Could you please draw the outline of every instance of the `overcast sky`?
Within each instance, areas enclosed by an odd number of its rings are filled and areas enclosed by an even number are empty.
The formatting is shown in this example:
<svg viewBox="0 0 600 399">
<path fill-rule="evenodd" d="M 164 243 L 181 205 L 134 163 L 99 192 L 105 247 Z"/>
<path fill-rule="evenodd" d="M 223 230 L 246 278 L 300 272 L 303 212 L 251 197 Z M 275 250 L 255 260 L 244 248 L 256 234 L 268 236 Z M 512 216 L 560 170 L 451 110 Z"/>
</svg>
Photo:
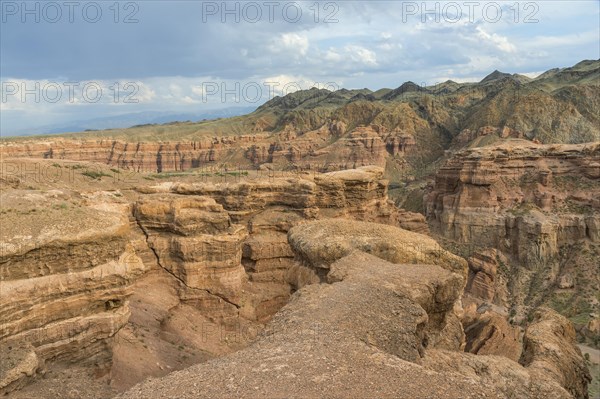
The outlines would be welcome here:
<svg viewBox="0 0 600 399">
<path fill-rule="evenodd" d="M 231 2 L 169 1 L 27 2 L 1 0 L 0 75 L 2 82 L 1 123 L 2 134 L 36 126 L 142 111 L 200 112 L 217 108 L 260 104 L 274 95 L 314 86 L 329 88 L 394 88 L 409 80 L 429 85 L 451 79 L 458 81 L 477 81 L 496 69 L 506 72 L 534 75 L 551 68 L 570 66 L 584 59 L 600 59 L 599 1 L 590 1 L 484 2 L 470 1 L 443 2 L 361 1 L 301 2 L 281 1 Z"/>
</svg>

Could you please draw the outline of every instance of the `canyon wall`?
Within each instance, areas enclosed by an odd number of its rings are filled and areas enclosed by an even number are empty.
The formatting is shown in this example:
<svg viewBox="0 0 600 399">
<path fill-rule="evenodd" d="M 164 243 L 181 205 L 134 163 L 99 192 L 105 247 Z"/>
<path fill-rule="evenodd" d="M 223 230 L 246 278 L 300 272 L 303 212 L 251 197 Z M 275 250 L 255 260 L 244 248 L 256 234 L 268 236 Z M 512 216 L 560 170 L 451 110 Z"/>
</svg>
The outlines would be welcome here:
<svg viewBox="0 0 600 399">
<path fill-rule="evenodd" d="M 578 329 L 583 329 L 598 316 L 598 304 L 593 291 L 599 282 L 597 257 L 600 240 L 598 229 L 600 222 L 600 143 L 573 145 L 544 145 L 518 140 L 508 140 L 502 144 L 459 151 L 446 162 L 437 173 L 434 186 L 426 196 L 427 216 L 433 232 L 452 245 L 462 246 L 464 256 L 469 258 L 470 270 L 467 292 L 480 301 L 496 305 L 508 314 L 509 308 L 519 321 L 527 315 L 530 309 L 542 304 L 550 305 L 578 322 Z"/>
<path fill-rule="evenodd" d="M 180 293 L 182 302 L 196 306 L 219 323 L 236 323 L 241 318 L 257 322 L 265 322 L 281 307 L 304 280 L 314 281 L 315 276 L 304 276 L 288 243 L 287 232 L 293 226 L 305 220 L 336 217 L 363 220 L 371 220 L 421 231 L 428 231 L 423 217 L 398 210 L 387 197 L 387 181 L 383 180 L 383 169 L 376 167 L 364 167 L 359 169 L 321 174 L 302 174 L 295 178 L 278 178 L 265 181 L 252 181 L 229 184 L 182 183 L 164 183 L 139 189 L 144 194 L 134 205 L 134 214 L 161 266 L 183 283 Z"/>
<path fill-rule="evenodd" d="M 109 373 L 112 361 L 111 352 L 113 336 L 128 322 L 130 313 L 128 301 L 133 281 L 145 271 L 145 265 L 135 251 L 136 242 L 130 235 L 129 206 L 83 206 L 67 211 L 61 207 L 65 198 L 60 192 L 37 193 L 24 191 L 9 191 L 2 194 L 3 208 L 14 202 L 30 207 L 43 206 L 40 212 L 28 208 L 27 212 L 3 212 L 0 263 L 0 346 L 2 353 L 2 372 L 0 380 L 0 391 L 5 392 L 18 388 L 39 371 L 43 371 L 47 361 L 75 362 L 93 367 L 97 375 Z"/>
<path fill-rule="evenodd" d="M 143 172 L 181 171 L 208 165 L 221 160 L 226 152 L 232 148 L 241 147 L 258 140 L 256 136 L 236 136 L 229 138 L 212 138 L 199 141 L 185 142 L 146 142 L 134 143 L 112 140 L 79 140 L 61 139 L 23 143 L 11 143 L 3 144 L 0 148 L 0 153 L 7 158 L 23 158 L 21 157 L 97 162 L 120 168 Z"/>
<path fill-rule="evenodd" d="M 596 195 L 600 176 L 600 144 L 564 145 L 540 145 L 520 140 L 493 147 L 486 147 L 462 151 L 448 161 L 437 173 L 434 187 L 427 199 L 427 215 L 434 227 L 445 237 L 459 241 L 510 249 L 521 261 L 527 261 L 529 256 L 538 256 L 543 259 L 556 255 L 557 247 L 571 240 L 588 239 L 595 241 L 599 240 L 598 231 L 600 201 Z M 526 242 L 529 236 L 543 237 L 539 243 Z M 556 216 L 550 215 L 550 211 L 559 211 Z M 570 182 L 578 186 L 571 190 Z M 533 254 L 528 248 L 535 248 Z"/>
<path fill-rule="evenodd" d="M 574 335 L 568 321 L 550 310 L 540 310 L 525 336 L 526 345 L 520 363 L 500 356 L 478 356 L 460 351 L 464 338 L 460 323 L 452 323 L 460 303 L 464 281 L 465 261 L 443 250 L 431 238 L 388 226 L 345 220 L 326 219 L 297 225 L 289 231 L 291 248 L 304 260 L 304 266 L 323 276 L 323 283 L 305 285 L 274 318 L 260 337 L 250 346 L 229 356 L 213 360 L 164 377 L 139 384 L 118 397 L 122 399 L 145 397 L 227 397 L 233 395 L 248 397 L 286 397 L 290 394 L 309 398 L 328 397 L 337 398 L 378 396 L 400 398 L 430 397 L 451 398 L 560 398 L 585 397 L 589 375 L 574 341 Z M 421 243 L 421 253 L 402 245 Z M 542 351 L 542 342 L 552 343 Z"/>
<path fill-rule="evenodd" d="M 55 362 L 89 365 L 100 375 L 108 373 L 116 352 L 119 373 L 130 371 L 122 348 L 139 338 L 140 346 L 151 345 L 150 336 L 166 341 L 186 335 L 193 336 L 212 357 L 244 348 L 248 342 L 227 348 L 204 348 L 205 320 L 233 331 L 236 325 L 253 326 L 257 332 L 275 317 L 248 352 L 238 352 L 242 358 L 263 347 L 265 354 L 283 350 L 292 357 L 330 353 L 342 364 L 352 364 L 362 370 L 372 370 L 374 356 L 396 366 L 382 374 L 386 380 L 407 372 L 417 381 L 446 377 L 445 364 L 456 362 L 462 366 L 450 377 L 457 388 L 470 380 L 475 393 L 534 395 L 527 391 L 535 368 L 540 382 L 530 386 L 543 392 L 556 391 L 563 397 L 585 391 L 587 379 L 579 352 L 572 348 L 572 334 L 561 327 L 552 332 L 567 354 L 567 368 L 539 355 L 534 333 L 525 345 L 488 333 L 502 322 L 475 320 L 471 329 L 463 329 L 463 288 L 494 297 L 502 295 L 485 291 L 486 285 L 502 268 L 498 254 L 491 252 L 465 260 L 448 252 L 421 232 L 429 232 L 423 216 L 399 210 L 387 197 L 388 184 L 380 167 L 373 166 L 328 173 L 299 172 L 287 178 L 241 179 L 235 183 L 167 182 L 145 181 L 122 191 L 113 186 L 121 181 L 83 180 L 87 185 L 56 188 L 57 181 L 47 181 L 36 190 L 24 181 L 9 181 L 2 189 L 3 216 L 1 269 L 2 333 L 0 341 L 4 359 L 1 380 L 4 393 L 21 387 Z M 570 324 L 565 319 L 543 313 L 540 326 L 547 329 Z M 512 360 L 473 359 L 463 349 L 480 354 L 508 355 Z M 471 364 L 475 361 L 493 371 L 473 381 Z M 316 346 L 305 347 L 305 332 L 324 340 Z M 189 349 L 175 342 L 164 351 L 189 354 Z M 555 370 L 559 383 L 552 382 L 542 371 L 547 364 Z M 151 302 L 138 302 L 144 289 L 155 295 Z M 308 371 L 295 380 L 301 385 L 315 377 Z M 361 341 L 360 349 L 349 356 L 342 354 Z M 145 369 L 160 369 L 164 363 L 140 365 Z M 150 372 L 135 370 L 138 382 Z M 511 380 L 510 369 L 518 367 L 518 378 Z M 231 372 L 231 364 L 223 359 L 224 372 Z M 356 384 L 347 394 L 363 392 Z M 196 364 L 211 358 L 196 356 Z M 473 279 L 474 270 L 485 275 Z M 165 284 L 160 290 L 150 284 Z M 183 325 L 176 322 L 192 317 Z M 513 333 L 511 325 L 502 330 Z M 114 343 L 119 336 L 126 342 Z"/>
<path fill-rule="evenodd" d="M 129 142 L 114 140 L 68 139 L 64 138 L 32 141 L 0 143 L 0 154 L 6 158 L 34 158 L 97 162 L 117 168 L 141 172 L 164 172 L 185 171 L 195 168 L 210 170 L 218 167 L 249 169 L 265 164 L 278 168 L 292 166 L 296 168 L 323 171 L 350 169 L 370 165 L 385 166 L 386 156 L 402 156 L 413 149 L 415 142 L 413 135 L 398 130 L 388 131 L 380 125 L 360 126 L 349 132 L 343 122 L 333 122 L 314 131 L 298 132 L 291 128 L 275 134 L 262 133 L 216 138 L 207 138 L 198 141 L 178 142 Z"/>
</svg>

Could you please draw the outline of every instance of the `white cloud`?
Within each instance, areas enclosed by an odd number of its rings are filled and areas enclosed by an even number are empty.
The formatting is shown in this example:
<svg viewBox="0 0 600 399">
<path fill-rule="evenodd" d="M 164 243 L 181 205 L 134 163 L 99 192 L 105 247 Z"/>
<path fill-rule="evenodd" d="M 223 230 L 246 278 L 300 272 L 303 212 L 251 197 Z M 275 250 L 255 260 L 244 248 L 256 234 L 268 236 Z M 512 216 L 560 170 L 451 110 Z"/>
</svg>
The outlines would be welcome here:
<svg viewBox="0 0 600 399">
<path fill-rule="evenodd" d="M 358 70 L 354 72 L 359 72 L 364 67 L 373 67 L 378 65 L 377 60 L 377 56 L 375 52 L 359 45 L 347 45 L 340 49 L 332 48 L 328 49 L 323 56 L 324 60 L 328 61 L 333 64 L 332 67 L 336 68 L 335 64 L 339 64 L 337 67 L 338 70 L 346 69 L 349 67 L 355 66 Z"/>
<path fill-rule="evenodd" d="M 309 48 L 309 41 L 307 37 L 303 35 L 296 33 L 283 33 L 271 46 L 271 51 L 276 52 L 297 53 L 302 56 L 306 55 Z"/>
<path fill-rule="evenodd" d="M 146 103 L 152 102 L 156 97 L 156 92 L 152 88 L 140 81 L 133 83 L 137 86 L 137 91 L 134 96 L 139 102 Z"/>
<path fill-rule="evenodd" d="M 342 61 L 343 58 L 341 54 L 336 50 L 332 48 L 330 48 L 325 54 L 324 59 L 328 61 L 334 62 L 338 62 Z"/>
<path fill-rule="evenodd" d="M 51 80 L 47 79 L 37 80 L 14 78 L 2 79 L 2 86 L 3 94 L 1 104 L 3 111 L 9 111 L 44 112 L 52 110 L 56 112 L 67 107 L 92 108 L 98 105 L 112 105 L 135 104 L 143 102 L 151 102 L 156 98 L 156 93 L 152 88 L 140 81 L 132 81 L 124 79 L 108 80 L 90 80 L 75 82 L 68 79 L 58 80 Z M 172 89 L 177 89 L 176 85 L 172 85 Z"/>
<path fill-rule="evenodd" d="M 177 84 L 170 84 L 169 87 L 170 95 L 174 97 L 181 97 L 182 93 L 182 88 Z"/>
<path fill-rule="evenodd" d="M 524 72 L 520 73 L 520 74 L 528 77 L 533 79 L 539 76 L 545 72 L 546 71 L 538 71 L 536 72 Z"/>
<path fill-rule="evenodd" d="M 483 30 L 482 26 L 478 26 L 476 29 L 477 33 L 477 37 L 482 40 L 490 43 L 498 49 L 506 53 L 512 53 L 516 52 L 516 47 L 509 41 L 507 37 L 499 35 L 495 33 L 490 34 Z"/>
<path fill-rule="evenodd" d="M 202 101 L 196 100 L 194 99 L 189 96 L 184 96 L 181 100 L 182 103 L 187 104 L 198 104 Z"/>
<path fill-rule="evenodd" d="M 204 95 L 205 92 L 203 87 L 201 86 L 192 86 L 191 89 L 192 93 L 198 96 L 200 96 Z"/>
<path fill-rule="evenodd" d="M 350 45 L 343 48 L 350 54 L 350 58 L 354 61 L 370 66 L 377 66 L 377 59 L 376 54 L 372 51 L 360 46 Z"/>
<path fill-rule="evenodd" d="M 378 45 L 377 44 L 377 48 L 382 49 L 380 50 L 387 51 L 398 50 L 402 48 L 402 45 L 397 43 L 392 43 L 386 42 Z"/>
</svg>

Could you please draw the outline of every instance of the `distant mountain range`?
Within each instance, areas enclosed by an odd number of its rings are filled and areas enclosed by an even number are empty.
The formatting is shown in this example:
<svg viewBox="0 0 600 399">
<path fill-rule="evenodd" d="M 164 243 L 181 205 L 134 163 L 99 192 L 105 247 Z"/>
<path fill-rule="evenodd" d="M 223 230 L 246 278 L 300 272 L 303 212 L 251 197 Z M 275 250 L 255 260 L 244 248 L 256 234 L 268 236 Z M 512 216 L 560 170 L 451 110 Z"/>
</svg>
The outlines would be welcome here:
<svg viewBox="0 0 600 399">
<path fill-rule="evenodd" d="M 551 69 L 534 78 L 518 74 L 504 73 L 496 70 L 477 83 L 458 83 L 450 80 L 433 86 L 420 86 L 412 82 L 405 82 L 395 89 L 385 88 L 374 91 L 367 89 L 342 89 L 335 91 L 314 88 L 295 92 L 282 97 L 275 97 L 254 110 L 250 108 L 233 108 L 196 114 L 150 113 L 131 114 L 73 123 L 69 126 L 52 126 L 42 130 L 27 132 L 31 134 L 67 132 L 83 132 L 65 134 L 64 137 L 111 138 L 129 141 L 193 141 L 203 137 L 217 137 L 260 134 L 268 136 L 273 148 L 287 148 L 290 144 L 285 131 L 294 131 L 297 136 L 338 123 L 344 123 L 347 133 L 359 126 L 379 125 L 388 131 L 402 132 L 413 137 L 420 152 L 431 152 L 430 159 L 434 159 L 451 147 L 461 133 L 468 131 L 475 132 L 484 127 L 508 128 L 518 132 L 521 137 L 546 143 L 579 143 L 600 140 L 600 60 L 584 60 L 571 67 Z M 107 129 L 112 126 L 135 126 L 130 128 L 98 131 L 84 131 L 92 129 Z M 311 151 L 316 151 L 320 144 L 314 143 Z M 171 123 L 175 121 L 193 121 L 188 123 Z"/>
<path fill-rule="evenodd" d="M 414 135 L 417 141 L 426 146 L 448 148 L 449 143 L 463 130 L 468 129 L 475 131 L 484 126 L 507 127 L 523 133 L 525 137 L 547 143 L 576 143 L 600 140 L 600 60 L 586 60 L 568 68 L 554 68 L 533 79 L 519 74 L 508 74 L 496 70 L 477 83 L 458 83 L 450 80 L 433 86 L 420 86 L 412 82 L 407 82 L 394 89 L 385 88 L 374 92 L 368 89 L 351 90 L 343 89 L 334 92 L 315 88 L 272 99 L 247 116 L 247 125 L 259 123 L 266 130 L 278 131 L 289 127 L 301 132 L 316 129 L 331 121 L 343 121 L 350 129 L 360 125 L 379 124 L 390 130 L 398 129 Z"/>
<path fill-rule="evenodd" d="M 126 128 L 138 125 L 155 124 L 162 124 L 180 121 L 190 121 L 197 122 L 205 120 L 212 120 L 220 118 L 225 118 L 247 114 L 254 111 L 257 107 L 231 107 L 223 109 L 192 113 L 175 113 L 172 111 L 152 111 L 131 113 L 74 121 L 68 124 L 55 124 L 13 131 L 3 135 L 27 136 L 31 135 L 52 134 L 110 129 Z"/>
</svg>

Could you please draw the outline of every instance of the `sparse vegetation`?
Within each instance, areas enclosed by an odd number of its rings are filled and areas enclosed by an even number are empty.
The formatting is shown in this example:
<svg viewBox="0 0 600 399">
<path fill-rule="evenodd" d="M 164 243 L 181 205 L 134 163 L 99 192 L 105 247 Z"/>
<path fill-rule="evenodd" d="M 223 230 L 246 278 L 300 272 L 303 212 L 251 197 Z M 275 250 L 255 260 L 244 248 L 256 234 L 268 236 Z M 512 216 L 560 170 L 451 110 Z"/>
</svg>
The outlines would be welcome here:
<svg viewBox="0 0 600 399">
<path fill-rule="evenodd" d="M 508 209 L 506 210 L 515 217 L 519 217 L 524 216 L 528 214 L 533 210 L 539 210 L 539 208 L 534 204 L 530 202 L 523 202 L 516 206 Z"/>
<path fill-rule="evenodd" d="M 96 180 L 101 180 L 102 177 L 113 177 L 109 174 L 105 173 L 101 171 L 95 171 L 87 170 L 83 172 L 82 171 L 82 175 L 90 178 Z"/>
<path fill-rule="evenodd" d="M 151 174 L 149 177 L 153 179 L 168 179 L 172 178 L 181 177 L 191 176 L 193 174 L 189 172 L 162 172 L 164 173 L 159 173 Z"/>
<path fill-rule="evenodd" d="M 69 206 L 67 202 L 60 202 L 62 203 L 57 203 L 52 205 L 52 209 L 57 210 L 64 210 L 69 209 Z"/>
</svg>

